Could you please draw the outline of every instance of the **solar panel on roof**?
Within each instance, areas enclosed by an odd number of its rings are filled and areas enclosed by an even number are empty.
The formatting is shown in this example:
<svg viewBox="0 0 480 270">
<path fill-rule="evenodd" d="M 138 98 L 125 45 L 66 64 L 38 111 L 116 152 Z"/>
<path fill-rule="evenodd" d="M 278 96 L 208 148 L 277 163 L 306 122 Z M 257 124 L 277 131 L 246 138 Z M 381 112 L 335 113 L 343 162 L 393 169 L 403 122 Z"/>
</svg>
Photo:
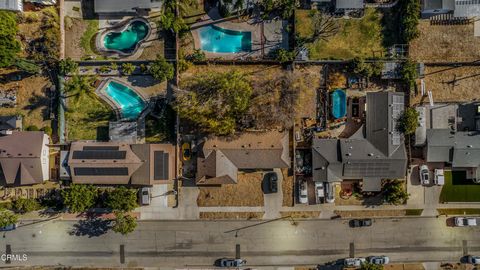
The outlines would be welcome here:
<svg viewBox="0 0 480 270">
<path fill-rule="evenodd" d="M 126 167 L 82 167 L 78 168 L 74 168 L 74 174 L 77 176 L 127 176 L 128 174 L 128 168 Z"/>
<path fill-rule="evenodd" d="M 105 151 L 91 150 L 88 150 L 84 151 L 73 151 L 72 159 L 100 159 L 102 160 L 115 159 L 117 160 L 126 158 L 126 151 L 111 151 L 109 150 Z"/>
<path fill-rule="evenodd" d="M 94 150 L 101 151 L 109 150 L 110 151 L 117 151 L 119 150 L 119 146 L 84 146 L 83 148 L 84 152 L 85 150 L 94 151 Z"/>
<path fill-rule="evenodd" d="M 168 180 L 169 178 L 169 154 L 162 151 L 154 151 L 154 180 Z"/>
</svg>

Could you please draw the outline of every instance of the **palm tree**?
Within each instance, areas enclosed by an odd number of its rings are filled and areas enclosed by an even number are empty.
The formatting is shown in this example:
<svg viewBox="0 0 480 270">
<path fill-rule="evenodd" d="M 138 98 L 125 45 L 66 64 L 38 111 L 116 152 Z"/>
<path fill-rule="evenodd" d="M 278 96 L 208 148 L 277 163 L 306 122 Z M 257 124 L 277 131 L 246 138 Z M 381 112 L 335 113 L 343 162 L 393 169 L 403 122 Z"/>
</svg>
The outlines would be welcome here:
<svg viewBox="0 0 480 270">
<path fill-rule="evenodd" d="M 75 104 L 82 98 L 86 96 L 93 98 L 96 98 L 94 84 L 97 79 L 96 76 L 81 76 L 76 73 L 65 85 L 65 92 L 68 93 L 67 98 L 73 97 Z"/>
</svg>

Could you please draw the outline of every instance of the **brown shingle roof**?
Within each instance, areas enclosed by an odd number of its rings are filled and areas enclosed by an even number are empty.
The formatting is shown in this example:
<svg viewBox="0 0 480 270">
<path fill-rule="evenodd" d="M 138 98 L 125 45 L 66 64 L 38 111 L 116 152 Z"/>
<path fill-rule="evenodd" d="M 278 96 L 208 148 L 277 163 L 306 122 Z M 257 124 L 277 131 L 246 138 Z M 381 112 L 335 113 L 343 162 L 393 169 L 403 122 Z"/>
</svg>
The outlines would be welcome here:
<svg viewBox="0 0 480 270">
<path fill-rule="evenodd" d="M 239 169 L 261 169 L 284 168 L 290 167 L 289 147 L 289 137 L 287 132 L 272 131 L 264 133 L 256 132 L 246 133 L 235 139 L 231 140 L 222 139 L 218 137 L 205 142 L 202 149 L 203 157 L 199 157 L 197 163 L 197 184 L 227 184 L 236 183 L 237 179 L 237 174 Z"/>
</svg>

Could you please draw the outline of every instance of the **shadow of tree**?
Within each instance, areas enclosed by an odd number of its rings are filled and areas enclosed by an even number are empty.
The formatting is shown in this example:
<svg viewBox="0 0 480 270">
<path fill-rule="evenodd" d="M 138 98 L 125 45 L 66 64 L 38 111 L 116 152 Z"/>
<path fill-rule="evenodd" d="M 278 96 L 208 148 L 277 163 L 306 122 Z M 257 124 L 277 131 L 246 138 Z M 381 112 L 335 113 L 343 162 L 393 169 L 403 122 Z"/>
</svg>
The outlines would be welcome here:
<svg viewBox="0 0 480 270">
<path fill-rule="evenodd" d="M 69 233 L 70 235 L 81 236 L 87 236 L 90 238 L 94 237 L 98 237 L 104 234 L 106 234 L 111 227 L 111 220 L 105 220 L 95 217 L 92 218 L 89 218 L 85 220 L 81 220 L 76 224 L 73 225 L 73 229 Z"/>
<path fill-rule="evenodd" d="M 44 120 L 49 118 L 49 110 L 50 98 L 45 95 L 39 95 L 35 94 L 28 99 L 29 104 L 23 107 L 23 109 L 28 110 L 30 115 L 34 110 L 41 109 L 41 113 L 42 117 Z"/>
<path fill-rule="evenodd" d="M 128 81 L 132 86 L 141 87 L 149 87 L 158 84 L 158 80 L 157 82 L 152 76 L 144 76 L 146 75 L 138 76 L 134 75 L 128 77 Z"/>
</svg>

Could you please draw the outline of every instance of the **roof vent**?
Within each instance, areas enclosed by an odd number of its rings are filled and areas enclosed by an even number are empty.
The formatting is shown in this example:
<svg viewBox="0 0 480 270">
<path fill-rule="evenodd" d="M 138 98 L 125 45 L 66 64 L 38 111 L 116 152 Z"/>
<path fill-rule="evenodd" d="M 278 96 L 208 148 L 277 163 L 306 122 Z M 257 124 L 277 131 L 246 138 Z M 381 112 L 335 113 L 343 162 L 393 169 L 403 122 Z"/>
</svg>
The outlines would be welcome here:
<svg viewBox="0 0 480 270">
<path fill-rule="evenodd" d="M 467 148 L 472 148 L 474 146 L 472 145 L 467 145 Z"/>
<path fill-rule="evenodd" d="M 351 156 L 352 154 L 351 153 L 347 153 L 346 156 Z"/>
<path fill-rule="evenodd" d="M 368 153 L 368 156 L 374 156 L 374 153 Z"/>
</svg>

